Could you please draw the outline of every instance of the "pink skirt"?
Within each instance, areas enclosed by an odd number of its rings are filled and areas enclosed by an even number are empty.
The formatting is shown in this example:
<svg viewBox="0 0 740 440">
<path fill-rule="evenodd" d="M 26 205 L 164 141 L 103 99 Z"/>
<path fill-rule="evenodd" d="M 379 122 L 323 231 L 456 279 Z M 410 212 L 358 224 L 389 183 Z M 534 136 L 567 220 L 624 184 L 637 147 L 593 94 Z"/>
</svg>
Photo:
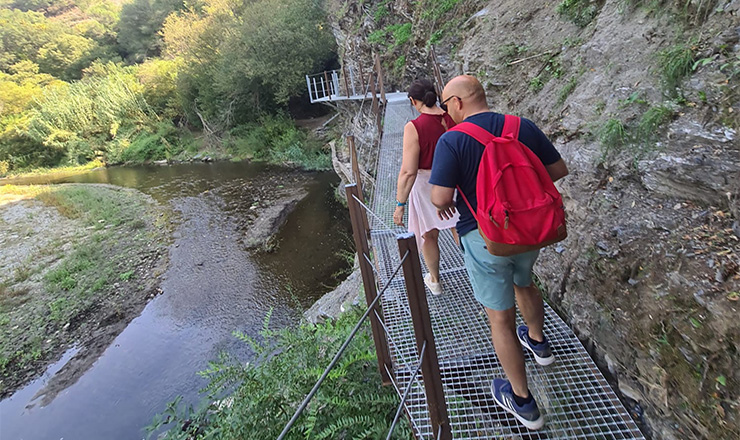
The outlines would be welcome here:
<svg viewBox="0 0 740 440">
<path fill-rule="evenodd" d="M 433 229 L 443 230 L 451 228 L 455 226 L 459 218 L 459 213 L 456 212 L 453 218 L 448 220 L 440 220 L 437 214 L 437 209 L 431 202 L 431 190 L 432 186 L 429 181 L 431 170 L 418 169 L 416 180 L 409 195 L 409 205 L 408 220 L 409 230 L 415 234 L 420 252 L 423 241 L 422 235 Z"/>
</svg>

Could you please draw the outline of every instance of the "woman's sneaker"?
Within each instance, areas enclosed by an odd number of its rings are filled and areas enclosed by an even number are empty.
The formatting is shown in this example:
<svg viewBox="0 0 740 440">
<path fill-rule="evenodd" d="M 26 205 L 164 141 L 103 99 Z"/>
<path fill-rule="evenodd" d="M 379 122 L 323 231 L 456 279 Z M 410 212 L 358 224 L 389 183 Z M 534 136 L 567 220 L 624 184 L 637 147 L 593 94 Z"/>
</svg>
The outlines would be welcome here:
<svg viewBox="0 0 740 440">
<path fill-rule="evenodd" d="M 443 292 L 442 285 L 441 281 L 436 283 L 431 281 L 431 275 L 432 274 L 428 273 L 424 276 L 424 283 L 434 296 L 438 296 L 442 294 Z"/>
<path fill-rule="evenodd" d="M 536 362 L 540 365 L 546 366 L 551 364 L 556 360 L 552 353 L 549 342 L 545 339 L 542 343 L 536 344 L 528 337 L 528 328 L 526 325 L 522 325 L 517 328 L 517 334 L 522 346 L 532 352 L 535 358 Z"/>
<path fill-rule="evenodd" d="M 497 378 L 493 380 L 491 387 L 494 398 L 498 405 L 511 414 L 521 423 L 530 430 L 538 430 L 542 428 L 545 423 L 544 419 L 539 410 L 536 402 L 533 397 L 530 403 L 525 404 L 521 406 L 516 403 L 510 382 L 506 380 Z"/>
</svg>

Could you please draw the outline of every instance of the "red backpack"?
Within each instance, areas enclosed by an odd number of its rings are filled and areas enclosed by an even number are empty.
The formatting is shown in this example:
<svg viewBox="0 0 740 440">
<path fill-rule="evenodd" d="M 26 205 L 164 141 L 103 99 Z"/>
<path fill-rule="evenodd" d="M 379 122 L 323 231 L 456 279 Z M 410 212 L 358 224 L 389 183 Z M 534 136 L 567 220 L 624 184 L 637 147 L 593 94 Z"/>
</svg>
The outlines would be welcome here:
<svg viewBox="0 0 740 440">
<path fill-rule="evenodd" d="M 520 117 L 506 115 L 501 137 L 497 137 L 479 126 L 469 122 L 462 122 L 449 130 L 467 134 L 485 146 L 478 170 L 476 186 L 477 200 L 477 210 L 473 210 L 469 202 L 458 186 L 459 191 L 477 222 L 482 236 L 490 253 L 499 256 L 509 256 L 537 249 L 562 240 L 567 236 L 564 208 L 561 195 L 555 187 L 543 163 L 532 151 L 518 140 Z"/>
</svg>

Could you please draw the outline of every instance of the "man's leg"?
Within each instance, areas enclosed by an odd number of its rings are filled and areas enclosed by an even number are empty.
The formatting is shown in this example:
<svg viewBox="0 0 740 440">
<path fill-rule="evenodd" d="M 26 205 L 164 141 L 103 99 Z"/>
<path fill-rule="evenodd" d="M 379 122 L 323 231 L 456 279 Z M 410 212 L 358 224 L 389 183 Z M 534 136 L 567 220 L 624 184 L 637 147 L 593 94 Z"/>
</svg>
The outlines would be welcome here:
<svg viewBox="0 0 740 440">
<path fill-rule="evenodd" d="M 440 276 L 439 268 L 440 260 L 440 254 L 438 242 L 439 230 L 437 229 L 433 229 L 422 235 L 424 240 L 422 246 L 422 253 L 433 283 L 438 283 Z"/>
<path fill-rule="evenodd" d="M 526 287 L 514 286 L 517 302 L 521 313 L 529 330 L 529 337 L 534 340 L 540 342 L 544 341 L 543 327 L 544 325 L 544 305 L 541 293 L 537 287 L 533 283 Z"/>
<path fill-rule="evenodd" d="M 495 351 L 515 394 L 522 398 L 526 398 L 529 394 L 524 359 L 521 345 L 516 334 L 516 307 L 501 311 L 493 310 L 487 307 L 485 307 L 490 322 L 492 338 Z"/>
</svg>

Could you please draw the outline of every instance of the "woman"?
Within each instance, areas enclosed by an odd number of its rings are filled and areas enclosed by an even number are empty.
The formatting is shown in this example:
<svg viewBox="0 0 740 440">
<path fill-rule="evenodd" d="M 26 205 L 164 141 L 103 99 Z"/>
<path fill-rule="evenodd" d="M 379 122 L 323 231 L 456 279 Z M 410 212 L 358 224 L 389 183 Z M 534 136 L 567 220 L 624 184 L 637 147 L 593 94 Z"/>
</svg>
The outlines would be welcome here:
<svg viewBox="0 0 740 440">
<path fill-rule="evenodd" d="M 445 131 L 455 125 L 451 117 L 436 105 L 438 98 L 432 83 L 427 80 L 417 80 L 408 87 L 408 96 L 412 104 L 421 115 L 405 125 L 403 140 L 403 157 L 397 185 L 397 207 L 393 216 L 395 225 L 403 226 L 403 216 L 406 205 L 409 205 L 409 230 L 414 233 L 420 246 L 428 271 L 424 278 L 425 284 L 434 295 L 440 295 L 442 291 L 439 269 L 440 256 L 438 242 L 439 230 L 455 227 L 459 214 L 448 220 L 440 220 L 437 215 L 437 211 L 430 201 L 431 186 L 428 182 L 430 176 L 433 156 L 437 141 Z"/>
</svg>

